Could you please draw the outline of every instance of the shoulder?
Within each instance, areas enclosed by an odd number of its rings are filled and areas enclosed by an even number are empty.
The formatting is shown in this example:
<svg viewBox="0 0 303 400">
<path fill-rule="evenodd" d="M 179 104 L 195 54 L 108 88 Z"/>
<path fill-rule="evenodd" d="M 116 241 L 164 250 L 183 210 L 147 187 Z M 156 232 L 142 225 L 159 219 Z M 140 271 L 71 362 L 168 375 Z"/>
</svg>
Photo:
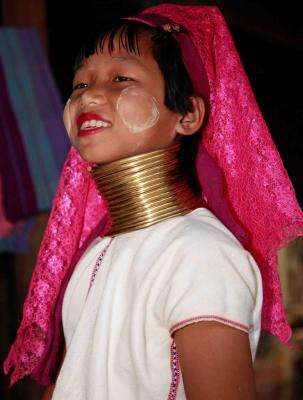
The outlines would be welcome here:
<svg viewBox="0 0 303 400">
<path fill-rule="evenodd" d="M 208 320 L 222 322 L 247 332 L 259 319 L 260 309 L 262 301 L 262 290 L 261 277 L 258 266 L 252 256 L 226 227 L 207 209 L 199 209 L 183 217 L 177 217 L 167 229 L 167 235 L 162 237 L 163 243 L 163 252 L 159 258 L 161 262 L 161 272 L 157 276 L 159 285 L 158 310 L 161 319 L 171 332 L 193 322 Z"/>
<path fill-rule="evenodd" d="M 200 208 L 187 215 L 162 222 L 149 236 L 151 240 L 146 240 L 140 250 L 145 254 L 152 248 L 152 252 L 157 255 L 156 262 L 165 272 L 166 284 L 170 282 L 169 286 L 173 285 L 186 288 L 197 286 L 199 288 L 204 287 L 207 292 L 213 290 L 214 293 L 221 289 L 240 287 L 244 290 L 248 289 L 252 292 L 256 291 L 261 282 L 259 269 L 252 255 L 247 251 L 230 231 L 208 209 Z"/>
<path fill-rule="evenodd" d="M 198 208 L 192 212 L 180 218 L 179 222 L 180 226 L 183 226 L 182 235 L 190 236 L 195 242 L 196 238 L 198 242 L 202 237 L 210 242 L 219 240 L 230 244 L 238 247 L 242 247 L 242 246 L 232 233 L 211 211 L 206 208 Z"/>
<path fill-rule="evenodd" d="M 173 284 L 179 290 L 181 286 L 193 292 L 192 288 L 197 287 L 197 291 L 202 287 L 205 294 L 210 298 L 227 294 L 231 297 L 231 292 L 245 297 L 249 296 L 252 299 L 261 292 L 261 277 L 259 269 L 253 257 L 241 244 L 236 238 L 210 210 L 200 208 L 183 217 L 179 217 L 170 228 L 170 232 L 163 240 L 163 258 L 167 271 L 170 271 L 170 288 Z"/>
<path fill-rule="evenodd" d="M 162 235 L 167 249 L 178 249 L 179 254 L 186 253 L 187 257 L 189 252 L 201 254 L 203 252 L 204 255 L 217 253 L 222 255 L 227 251 L 230 255 L 237 254 L 247 255 L 248 253 L 242 245 L 229 229 L 209 210 L 205 208 L 200 208 L 184 216 L 178 217 L 167 223 L 166 227 L 164 222 L 160 230 L 163 230 Z"/>
<path fill-rule="evenodd" d="M 205 208 L 199 208 L 186 215 L 168 219 L 152 226 L 132 233 L 123 235 L 123 239 L 118 247 L 120 252 L 132 252 L 138 265 L 145 264 L 148 269 L 161 270 L 162 274 L 157 274 L 158 280 L 162 279 L 191 281 L 199 276 L 204 282 L 217 280 L 222 281 L 230 280 L 231 275 L 239 273 L 246 280 L 254 283 L 259 272 L 255 262 L 249 252 L 245 250 L 237 239 L 212 212 Z"/>
</svg>

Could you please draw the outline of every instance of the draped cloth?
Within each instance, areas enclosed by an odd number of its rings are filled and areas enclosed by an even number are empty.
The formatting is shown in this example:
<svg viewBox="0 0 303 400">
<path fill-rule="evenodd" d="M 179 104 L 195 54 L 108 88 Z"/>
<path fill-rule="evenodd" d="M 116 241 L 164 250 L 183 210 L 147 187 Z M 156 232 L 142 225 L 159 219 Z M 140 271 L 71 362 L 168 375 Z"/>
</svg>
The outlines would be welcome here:
<svg viewBox="0 0 303 400">
<path fill-rule="evenodd" d="M 0 28 L 0 147 L 1 155 L 0 159 L 1 193 L 1 213 L 12 226 L 11 231 L 0 229 L 0 238 L 13 234 L 18 226 L 19 234 L 22 221 L 26 221 L 41 212 L 45 212 L 51 209 L 59 178 L 69 147 L 62 120 L 62 103 L 45 53 L 39 40 L 37 31 L 33 28 Z M 6 240 L 0 241 L 0 251 L 9 250 L 9 241 L 14 238 L 9 236 Z"/>
<path fill-rule="evenodd" d="M 189 47 L 178 37 L 178 33 L 173 33 L 182 50 L 183 59 L 196 54 L 199 59 L 195 67 L 189 67 L 189 59 L 184 60 L 197 92 L 208 96 L 208 118 L 199 148 L 196 165 L 203 192 L 203 198 L 207 206 L 234 234 L 253 255 L 259 266 L 263 280 L 264 300 L 262 315 L 262 328 L 276 335 L 284 344 L 290 340 L 291 331 L 285 317 L 277 266 L 277 250 L 303 233 L 303 214 L 297 202 L 293 188 L 256 102 L 250 85 L 234 45 L 231 35 L 219 10 L 215 7 L 179 6 L 171 4 L 163 4 L 148 9 L 135 18 L 149 25 L 162 25 L 164 21 L 180 24 L 191 42 Z M 13 367 L 11 382 L 15 382 L 45 362 L 45 350 L 53 328 L 50 322 L 60 291 L 61 284 L 75 253 L 106 211 L 102 198 L 97 192 L 84 163 L 74 149 L 71 149 L 63 170 L 50 218 L 40 250 L 24 308 L 23 318 L 16 339 L 5 362 L 6 374 Z M 209 85 L 205 93 L 205 81 Z M 202 79 L 203 85 L 196 84 Z"/>
</svg>

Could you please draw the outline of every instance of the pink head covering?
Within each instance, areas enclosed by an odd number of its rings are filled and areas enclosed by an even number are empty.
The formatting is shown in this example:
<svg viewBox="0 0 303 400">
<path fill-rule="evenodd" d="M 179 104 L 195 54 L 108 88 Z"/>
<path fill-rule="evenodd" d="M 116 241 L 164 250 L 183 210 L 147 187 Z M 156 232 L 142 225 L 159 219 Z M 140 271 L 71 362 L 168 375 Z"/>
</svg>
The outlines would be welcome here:
<svg viewBox="0 0 303 400">
<path fill-rule="evenodd" d="M 146 10 L 134 19 L 155 27 L 167 22 L 179 23 L 187 33 L 173 33 L 180 45 L 183 59 L 197 92 L 209 98 L 209 114 L 197 158 L 197 170 L 203 190 L 203 197 L 208 206 L 254 256 L 260 268 L 263 280 L 264 296 L 262 327 L 278 337 L 285 343 L 290 340 L 291 330 L 285 318 L 277 269 L 277 250 L 303 233 L 303 215 L 297 203 L 294 191 L 256 102 L 251 88 L 235 48 L 231 35 L 221 14 L 216 7 L 179 6 L 171 4 L 162 4 Z M 52 211 L 41 246 L 23 312 L 23 319 L 15 341 L 4 364 L 5 372 L 13 368 L 11 384 L 32 372 L 43 358 L 49 333 L 52 328 L 51 322 L 64 277 L 71 264 L 73 256 L 106 212 L 102 199 L 97 192 L 84 163 L 72 148 L 63 169 Z"/>
</svg>

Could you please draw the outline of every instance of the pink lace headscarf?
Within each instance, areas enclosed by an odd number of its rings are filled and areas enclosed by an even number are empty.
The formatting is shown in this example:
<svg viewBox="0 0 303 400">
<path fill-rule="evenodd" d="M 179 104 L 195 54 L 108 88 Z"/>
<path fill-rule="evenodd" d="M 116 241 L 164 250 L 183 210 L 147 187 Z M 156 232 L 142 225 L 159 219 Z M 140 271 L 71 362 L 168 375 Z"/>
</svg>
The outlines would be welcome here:
<svg viewBox="0 0 303 400">
<path fill-rule="evenodd" d="M 163 18 L 181 25 L 191 39 L 194 48 L 187 52 L 187 45 L 174 33 L 182 49 L 182 56 L 198 94 L 205 90 L 209 96 L 209 115 L 197 157 L 197 170 L 207 205 L 228 227 L 254 256 L 260 268 L 263 280 L 264 298 L 262 317 L 262 328 L 279 337 L 284 344 L 290 340 L 291 331 L 285 317 L 277 268 L 277 250 L 303 233 L 303 215 L 297 203 L 293 188 L 255 100 L 252 90 L 223 17 L 216 7 L 179 6 L 171 4 L 162 4 L 146 10 L 135 18 L 150 25 L 162 25 Z M 14 343 L 4 364 L 6 374 L 13 367 L 11 383 L 15 382 L 36 368 L 44 353 L 51 319 L 58 297 L 63 279 L 75 253 L 106 212 L 102 199 L 97 192 L 84 163 L 75 150 L 71 149 L 63 169 L 53 207 L 40 250 L 23 311 L 23 318 Z M 193 53 L 198 54 L 199 60 L 189 59 Z"/>
</svg>

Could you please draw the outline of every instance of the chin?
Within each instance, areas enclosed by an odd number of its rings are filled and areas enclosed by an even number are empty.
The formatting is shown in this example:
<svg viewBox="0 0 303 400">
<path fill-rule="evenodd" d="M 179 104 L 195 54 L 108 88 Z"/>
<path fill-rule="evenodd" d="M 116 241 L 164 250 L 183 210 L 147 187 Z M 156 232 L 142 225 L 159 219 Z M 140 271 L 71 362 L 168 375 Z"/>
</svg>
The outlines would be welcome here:
<svg viewBox="0 0 303 400">
<path fill-rule="evenodd" d="M 101 154 L 100 155 L 100 151 L 97 155 L 95 151 L 81 150 L 78 149 L 80 155 L 83 160 L 90 163 L 100 164 L 109 163 L 117 160 L 121 158 L 107 153 Z"/>
<path fill-rule="evenodd" d="M 82 159 L 87 162 L 92 163 L 98 163 L 102 162 L 99 160 L 102 159 L 102 155 L 100 158 L 100 152 L 101 151 L 97 152 L 95 146 L 89 145 L 84 146 L 78 144 L 76 147 Z"/>
</svg>

